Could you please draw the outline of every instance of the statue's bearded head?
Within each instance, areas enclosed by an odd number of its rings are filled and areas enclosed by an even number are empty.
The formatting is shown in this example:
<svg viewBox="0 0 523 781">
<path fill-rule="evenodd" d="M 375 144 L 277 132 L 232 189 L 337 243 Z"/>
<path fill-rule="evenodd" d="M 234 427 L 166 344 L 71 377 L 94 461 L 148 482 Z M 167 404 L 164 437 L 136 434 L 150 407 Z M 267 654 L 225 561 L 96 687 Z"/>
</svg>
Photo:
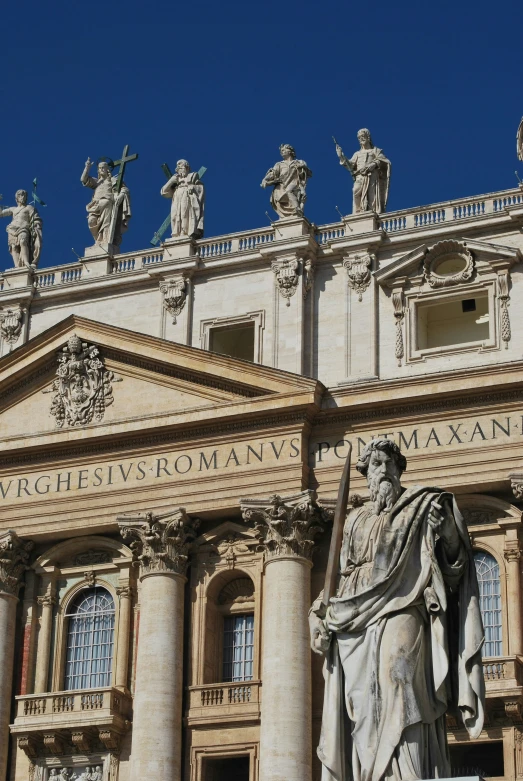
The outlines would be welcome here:
<svg viewBox="0 0 523 781">
<path fill-rule="evenodd" d="M 293 160 L 297 157 L 294 149 L 291 145 L 287 144 L 282 144 L 279 148 L 281 156 L 285 160 L 289 158 Z"/>
<path fill-rule="evenodd" d="M 106 162 L 100 162 L 98 165 L 98 174 L 99 178 L 105 179 L 110 178 L 111 174 L 111 169 L 108 163 Z"/>
<path fill-rule="evenodd" d="M 187 160 L 182 159 L 177 162 L 176 167 L 176 173 L 180 176 L 187 176 L 188 173 L 190 173 L 190 166 Z"/>
<path fill-rule="evenodd" d="M 374 505 L 374 510 L 376 514 L 386 511 L 390 511 L 400 496 L 402 491 L 400 480 L 401 476 L 407 465 L 407 461 L 395 443 L 390 440 L 384 438 L 373 440 L 365 446 L 356 465 L 357 470 L 367 478 L 371 501 Z"/>
<path fill-rule="evenodd" d="M 359 142 L 362 149 L 367 148 L 372 148 L 373 145 L 370 132 L 367 128 L 363 128 L 358 131 L 357 136 Z"/>
<path fill-rule="evenodd" d="M 15 198 L 18 205 L 23 206 L 27 205 L 27 191 L 23 190 L 18 190 L 15 194 Z"/>
</svg>

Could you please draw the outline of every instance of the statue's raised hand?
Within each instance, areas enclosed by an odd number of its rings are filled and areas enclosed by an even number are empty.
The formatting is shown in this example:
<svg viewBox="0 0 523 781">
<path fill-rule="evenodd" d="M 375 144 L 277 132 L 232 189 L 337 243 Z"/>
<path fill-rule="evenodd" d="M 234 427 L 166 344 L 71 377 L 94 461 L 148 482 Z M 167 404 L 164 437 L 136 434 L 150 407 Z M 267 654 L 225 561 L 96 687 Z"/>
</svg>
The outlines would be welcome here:
<svg viewBox="0 0 523 781">
<path fill-rule="evenodd" d="M 85 168 L 89 170 L 92 165 L 92 162 L 90 158 L 88 157 L 85 163 Z"/>
<path fill-rule="evenodd" d="M 343 151 L 341 147 L 337 143 L 336 145 L 336 152 L 337 156 L 341 159 L 343 156 Z"/>
</svg>

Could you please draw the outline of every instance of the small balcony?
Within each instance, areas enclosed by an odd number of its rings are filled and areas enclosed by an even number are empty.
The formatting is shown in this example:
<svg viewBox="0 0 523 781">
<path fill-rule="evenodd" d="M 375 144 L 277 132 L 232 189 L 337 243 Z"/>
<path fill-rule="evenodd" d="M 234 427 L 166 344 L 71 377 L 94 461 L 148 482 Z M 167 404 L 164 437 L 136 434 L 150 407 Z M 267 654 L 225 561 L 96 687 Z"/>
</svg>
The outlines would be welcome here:
<svg viewBox="0 0 523 781">
<path fill-rule="evenodd" d="M 117 749 L 122 735 L 129 728 L 132 711 L 132 699 L 130 695 L 111 687 L 96 689 L 78 690 L 40 694 L 24 695 L 16 697 L 16 716 L 10 732 L 17 736 L 20 747 L 31 757 L 42 756 L 50 750 L 59 755 L 66 753 L 72 748 L 88 751 L 96 744 L 100 744 L 108 750 Z"/>
<path fill-rule="evenodd" d="M 186 716 L 187 726 L 196 726 L 241 722 L 258 722 L 260 718 L 261 690 L 261 680 L 211 684 L 201 686 L 188 687 L 189 699 L 189 705 Z"/>
</svg>

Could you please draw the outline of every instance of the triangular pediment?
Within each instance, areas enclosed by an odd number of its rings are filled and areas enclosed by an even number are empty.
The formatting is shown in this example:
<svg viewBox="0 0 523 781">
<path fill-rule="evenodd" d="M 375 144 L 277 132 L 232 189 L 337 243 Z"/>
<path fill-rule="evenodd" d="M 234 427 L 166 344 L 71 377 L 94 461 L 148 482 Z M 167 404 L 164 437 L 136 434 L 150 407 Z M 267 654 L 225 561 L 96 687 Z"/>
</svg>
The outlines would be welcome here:
<svg viewBox="0 0 523 781">
<path fill-rule="evenodd" d="M 138 432 L 145 429 L 199 424 L 203 426 L 219 417 L 234 417 L 274 406 L 285 406 L 283 399 L 314 399 L 321 386 L 318 382 L 296 375 L 78 317 L 73 315 L 37 336 L 21 347 L 0 359 L 0 437 L 4 450 L 88 437 Z"/>
<path fill-rule="evenodd" d="M 471 239 L 449 239 L 429 244 L 423 244 L 396 259 L 386 266 L 374 272 L 374 277 L 380 286 L 393 286 L 396 280 L 400 280 L 413 275 L 421 274 L 424 260 L 428 254 L 444 243 L 462 245 L 465 249 L 471 251 L 479 259 L 494 262 L 498 260 L 505 260 L 509 266 L 521 260 L 522 254 L 518 248 L 499 244 Z"/>
</svg>

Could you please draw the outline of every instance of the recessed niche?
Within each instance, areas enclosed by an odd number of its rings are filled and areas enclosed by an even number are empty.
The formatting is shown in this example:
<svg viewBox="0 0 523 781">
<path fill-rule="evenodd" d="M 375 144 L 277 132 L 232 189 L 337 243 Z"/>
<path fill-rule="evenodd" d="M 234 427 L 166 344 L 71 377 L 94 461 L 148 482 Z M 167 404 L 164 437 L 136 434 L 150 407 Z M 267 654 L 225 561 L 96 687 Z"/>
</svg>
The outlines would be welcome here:
<svg viewBox="0 0 523 781">
<path fill-rule="evenodd" d="M 443 259 L 442 261 L 434 265 L 433 272 L 439 276 L 451 276 L 463 272 L 467 267 L 467 262 L 466 258 L 456 255 L 456 256 Z"/>
<path fill-rule="evenodd" d="M 417 349 L 421 350 L 474 342 L 484 342 L 490 338 L 490 320 L 488 294 L 478 294 L 475 298 L 449 300 L 439 303 L 422 304 L 417 306 Z"/>
</svg>

